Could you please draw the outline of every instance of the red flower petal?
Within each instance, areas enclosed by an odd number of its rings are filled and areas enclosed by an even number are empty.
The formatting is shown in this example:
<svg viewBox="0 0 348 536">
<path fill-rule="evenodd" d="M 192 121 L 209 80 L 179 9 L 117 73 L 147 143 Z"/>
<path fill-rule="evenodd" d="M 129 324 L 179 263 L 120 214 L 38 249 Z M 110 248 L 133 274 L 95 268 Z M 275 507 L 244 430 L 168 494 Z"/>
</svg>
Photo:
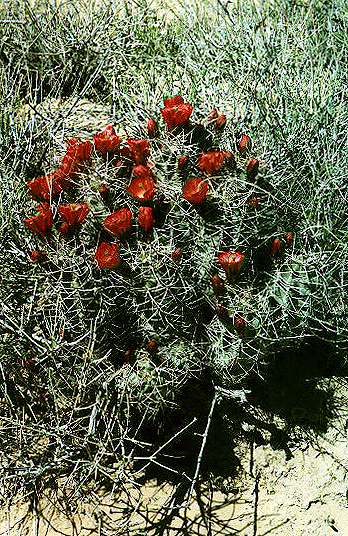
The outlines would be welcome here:
<svg viewBox="0 0 348 536">
<path fill-rule="evenodd" d="M 163 117 L 168 126 L 169 130 L 171 130 L 177 125 L 184 123 L 190 116 L 193 110 L 193 106 L 189 103 L 180 104 L 175 106 L 169 107 L 165 107 L 160 110 Z"/>
<path fill-rule="evenodd" d="M 234 253 L 230 252 L 227 252 L 219 255 L 219 260 L 222 267 L 225 271 L 228 279 L 233 281 L 240 273 L 243 267 L 245 256 L 238 252 Z"/>
<path fill-rule="evenodd" d="M 128 144 L 131 155 L 136 165 L 145 165 L 148 157 L 150 153 L 151 146 L 151 142 L 148 140 L 140 140 L 135 139 L 131 140 L 128 140 Z"/>
<path fill-rule="evenodd" d="M 114 243 L 110 244 L 104 242 L 99 245 L 96 252 L 95 257 L 100 268 L 114 270 L 118 269 L 122 263 L 120 256 L 120 249 L 118 244 Z"/>
<path fill-rule="evenodd" d="M 201 157 L 199 158 L 198 167 L 203 170 L 210 175 L 214 174 L 221 170 L 224 164 L 225 156 L 224 152 L 206 152 L 208 153 L 203 153 Z"/>
<path fill-rule="evenodd" d="M 141 177 L 139 174 L 145 173 L 144 170 L 137 170 L 137 174 L 139 172 L 138 177 L 132 180 L 126 191 L 130 197 L 136 201 L 141 202 L 147 201 L 153 199 L 153 189 L 154 187 L 152 178 L 145 176 Z M 142 168 L 149 169 L 142 166 Z M 134 172 L 135 168 L 132 170 L 134 174 Z M 138 165 L 137 168 L 141 168 Z"/>
<path fill-rule="evenodd" d="M 127 209 L 123 208 L 112 214 L 106 217 L 103 222 L 103 225 L 107 232 L 113 236 L 120 237 L 126 234 L 131 228 L 131 222 L 132 216 L 131 212 Z"/>
<path fill-rule="evenodd" d="M 137 219 L 139 226 L 144 232 L 148 233 L 153 230 L 154 220 L 153 215 L 151 207 L 144 206 L 140 206 L 139 209 L 138 219 Z"/>
<path fill-rule="evenodd" d="M 36 208 L 40 211 L 37 214 L 31 217 L 24 220 L 25 227 L 33 232 L 38 234 L 43 237 L 45 237 L 50 229 L 52 224 L 52 218 L 53 220 L 52 213 L 50 208 L 46 209 L 45 204 L 41 204 Z"/>
<path fill-rule="evenodd" d="M 186 180 L 183 185 L 182 190 L 182 197 L 192 203 L 197 204 L 201 202 L 206 196 L 208 186 L 206 182 L 202 181 L 201 177 L 191 177 Z"/>
<path fill-rule="evenodd" d="M 165 108 L 166 107 L 171 107 L 179 105 L 184 103 L 184 100 L 182 96 L 180 95 L 172 95 L 174 96 L 167 97 L 163 100 Z"/>
<path fill-rule="evenodd" d="M 70 225 L 74 225 L 75 223 L 80 222 L 89 214 L 90 210 L 86 204 L 80 203 L 60 203 L 57 208 L 57 211 L 65 222 L 66 222 Z"/>
</svg>

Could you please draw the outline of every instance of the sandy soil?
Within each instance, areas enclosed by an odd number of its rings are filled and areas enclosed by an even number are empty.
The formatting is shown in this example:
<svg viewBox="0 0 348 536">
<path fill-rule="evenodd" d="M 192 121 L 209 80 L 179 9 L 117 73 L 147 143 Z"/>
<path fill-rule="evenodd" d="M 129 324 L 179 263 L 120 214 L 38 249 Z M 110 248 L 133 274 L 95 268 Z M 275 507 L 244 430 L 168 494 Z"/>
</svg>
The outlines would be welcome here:
<svg viewBox="0 0 348 536">
<path fill-rule="evenodd" d="M 336 380 L 335 387 L 340 401 L 335 418 L 326 434 L 318 437 L 304 435 L 291 446 L 293 457 L 287 461 L 284 451 L 273 450 L 269 445 L 257 447 L 251 451 L 249 445 L 242 444 L 236 452 L 243 465 L 236 479 L 229 479 L 221 482 L 219 491 L 202 487 L 202 495 L 199 500 L 195 497 L 187 510 L 182 508 L 174 519 L 167 523 L 165 534 L 174 536 L 176 528 L 186 526 L 189 535 L 222 535 L 263 536 L 267 534 L 274 536 L 329 536 L 335 533 L 347 535 L 348 517 L 348 464 L 347 411 L 348 389 L 342 381 Z M 163 514 L 173 491 L 172 485 L 166 484 L 158 486 L 154 480 L 138 487 L 131 485 L 113 497 L 108 493 L 97 493 L 92 490 L 88 502 L 61 492 L 47 492 L 33 512 L 27 504 L 20 503 L 4 506 L 1 512 L 0 533 L 10 536 L 33 536 L 122 534 L 132 536 L 144 534 L 159 534 L 159 529 L 150 528 Z"/>
</svg>

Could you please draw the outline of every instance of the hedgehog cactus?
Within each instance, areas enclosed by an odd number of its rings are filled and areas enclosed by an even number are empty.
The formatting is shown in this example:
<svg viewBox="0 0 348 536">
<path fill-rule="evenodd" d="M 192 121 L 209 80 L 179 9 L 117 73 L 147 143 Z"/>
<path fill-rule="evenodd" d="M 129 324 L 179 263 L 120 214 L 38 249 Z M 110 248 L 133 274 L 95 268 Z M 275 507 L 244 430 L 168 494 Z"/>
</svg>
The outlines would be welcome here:
<svg viewBox="0 0 348 536">
<path fill-rule="evenodd" d="M 68 330 L 82 340 L 86 323 L 98 313 L 103 320 L 97 329 L 95 348 L 106 355 L 126 356 L 131 350 L 135 363 L 149 362 L 155 356 L 157 363 L 170 361 L 178 367 L 171 370 L 172 377 L 179 378 L 183 367 L 196 366 L 207 361 L 225 385 L 242 380 L 254 366 L 255 356 L 265 356 L 272 341 L 285 328 L 281 323 L 286 314 L 279 314 L 279 308 L 290 308 L 297 300 L 288 296 L 296 286 L 294 276 L 287 275 L 296 259 L 292 224 L 278 208 L 276 197 L 253 181 L 259 171 L 259 161 L 255 156 L 257 146 L 248 135 L 243 137 L 235 154 L 221 144 L 221 126 L 216 129 L 216 122 L 223 116 L 210 112 L 206 128 L 194 122 L 194 109 L 179 94 L 164 99 L 161 122 L 149 119 L 144 137 L 124 139 L 111 126 L 95 136 L 94 168 L 91 167 L 91 146 L 77 138 L 70 141 L 63 162 L 70 161 L 72 168 L 65 168 L 65 180 L 54 183 L 54 173 L 27 184 L 27 190 L 31 196 L 48 202 L 38 205 L 38 213 L 25 221 L 25 226 L 42 240 L 49 241 L 44 263 L 38 254 L 31 254 L 37 270 L 48 270 L 52 259 L 55 265 L 62 263 L 62 242 L 64 246 L 63 259 L 71 271 L 69 282 L 79 289 L 78 316 L 69 296 L 66 307 L 62 299 L 62 315 Z M 70 240 L 61 240 L 56 224 L 58 216 L 70 226 L 78 222 L 79 230 Z M 297 311 L 293 309 L 286 330 L 305 329 Z M 148 351 L 147 341 L 156 341 L 156 353 Z M 285 291 L 281 288 L 288 276 L 292 286 Z M 118 156 L 109 162 L 105 155 Z M 151 143 L 145 136 L 158 138 Z M 266 216 L 272 208 L 273 218 Z M 278 234 L 286 240 L 274 239 Z M 278 330 L 270 336 L 270 328 Z"/>
</svg>

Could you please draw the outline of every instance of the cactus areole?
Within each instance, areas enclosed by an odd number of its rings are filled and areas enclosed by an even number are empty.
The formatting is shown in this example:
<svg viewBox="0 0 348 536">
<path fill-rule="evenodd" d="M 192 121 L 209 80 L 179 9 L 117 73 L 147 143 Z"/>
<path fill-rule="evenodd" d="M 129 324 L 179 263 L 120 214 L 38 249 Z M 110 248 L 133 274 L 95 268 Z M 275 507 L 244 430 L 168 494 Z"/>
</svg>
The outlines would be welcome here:
<svg viewBox="0 0 348 536">
<path fill-rule="evenodd" d="M 229 281 L 234 281 L 238 277 L 242 270 L 245 258 L 244 255 L 238 252 L 234 253 L 230 252 L 226 252 L 219 255 L 219 259 L 220 263 L 226 274 Z"/>
</svg>

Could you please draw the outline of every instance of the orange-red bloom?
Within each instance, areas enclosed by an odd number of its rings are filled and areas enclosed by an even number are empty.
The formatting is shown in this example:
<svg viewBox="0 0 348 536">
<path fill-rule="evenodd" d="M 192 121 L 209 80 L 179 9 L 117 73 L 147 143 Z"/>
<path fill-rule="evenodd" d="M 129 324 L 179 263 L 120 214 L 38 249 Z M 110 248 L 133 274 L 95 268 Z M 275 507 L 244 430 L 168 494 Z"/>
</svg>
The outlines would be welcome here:
<svg viewBox="0 0 348 536">
<path fill-rule="evenodd" d="M 77 137 L 72 137 L 68 142 L 66 154 L 74 158 L 78 158 L 81 160 L 85 161 L 89 159 L 93 150 L 93 143 L 90 141 L 84 141 Z"/>
<path fill-rule="evenodd" d="M 132 216 L 131 212 L 127 209 L 123 208 L 112 214 L 106 217 L 103 222 L 103 225 L 107 232 L 113 236 L 120 237 L 126 234 L 131 228 L 131 222 Z"/>
<path fill-rule="evenodd" d="M 105 269 L 116 270 L 120 267 L 122 263 L 120 255 L 120 249 L 118 244 L 114 243 L 108 243 L 102 242 L 97 249 L 95 256 L 99 267 Z"/>
<path fill-rule="evenodd" d="M 229 280 L 232 281 L 236 279 L 240 273 L 243 267 L 245 256 L 238 252 L 234 253 L 230 252 L 227 252 L 219 255 L 219 260 Z"/>
<path fill-rule="evenodd" d="M 219 172 L 222 168 L 224 164 L 225 154 L 222 152 L 206 152 L 208 153 L 203 153 L 198 162 L 198 167 L 203 170 L 210 175 Z"/>
<path fill-rule="evenodd" d="M 174 95 L 172 96 L 171 96 L 164 98 L 163 102 L 165 107 L 170 107 L 177 106 L 184 103 L 184 100 L 182 96 L 180 95 Z"/>
<path fill-rule="evenodd" d="M 208 186 L 206 182 L 199 177 L 191 177 L 186 180 L 183 185 L 182 190 L 182 197 L 194 204 L 198 204 L 205 199 L 207 191 Z"/>
<path fill-rule="evenodd" d="M 120 147 L 122 140 L 121 138 L 117 136 L 113 126 L 109 126 L 105 128 L 104 132 L 96 135 L 94 139 L 94 144 L 96 149 L 101 152 L 104 156 L 108 153 L 117 153 L 120 151 Z"/>
<path fill-rule="evenodd" d="M 36 178 L 26 184 L 25 188 L 34 198 L 48 200 L 50 195 L 54 195 L 61 192 L 62 188 L 59 180 L 58 180 L 51 174 L 43 175 Z"/>
<path fill-rule="evenodd" d="M 150 174 L 152 174 L 150 169 L 143 166 L 137 166 L 133 169 L 133 173 L 136 178 L 132 180 L 126 191 L 131 198 L 136 201 L 141 202 L 149 201 L 153 198 L 154 184 Z"/>
<path fill-rule="evenodd" d="M 151 144 L 150 140 L 145 140 L 131 139 L 133 140 L 128 140 L 128 144 L 131 156 L 133 160 L 136 165 L 146 165 L 149 154 L 150 154 Z"/>
<path fill-rule="evenodd" d="M 78 222 L 80 222 L 89 214 L 90 210 L 86 204 L 82 203 L 59 203 L 57 210 L 63 220 L 63 221 L 67 222 L 71 226 Z"/>
<path fill-rule="evenodd" d="M 43 237 L 45 237 L 50 229 L 52 224 L 52 219 L 53 219 L 51 210 L 48 203 L 41 203 L 36 206 L 37 213 L 33 216 L 24 220 L 25 227 L 33 232 L 38 234 Z"/>
<path fill-rule="evenodd" d="M 175 96 L 168 97 L 164 99 L 164 108 L 161 108 L 160 110 L 163 117 L 168 126 L 168 129 L 171 130 L 176 126 L 185 122 L 190 116 L 193 110 L 193 106 L 188 103 L 184 103 L 183 98 L 179 95 L 173 95 Z"/>
<path fill-rule="evenodd" d="M 47 256 L 48 255 L 40 250 L 35 250 L 33 251 L 32 251 L 30 256 L 33 263 L 40 264 L 42 263 L 46 260 Z"/>
<path fill-rule="evenodd" d="M 152 231 L 154 223 L 153 213 L 152 212 L 152 208 L 147 206 L 140 206 L 139 209 L 138 219 L 137 220 L 140 228 L 146 233 L 148 233 Z"/>
</svg>

